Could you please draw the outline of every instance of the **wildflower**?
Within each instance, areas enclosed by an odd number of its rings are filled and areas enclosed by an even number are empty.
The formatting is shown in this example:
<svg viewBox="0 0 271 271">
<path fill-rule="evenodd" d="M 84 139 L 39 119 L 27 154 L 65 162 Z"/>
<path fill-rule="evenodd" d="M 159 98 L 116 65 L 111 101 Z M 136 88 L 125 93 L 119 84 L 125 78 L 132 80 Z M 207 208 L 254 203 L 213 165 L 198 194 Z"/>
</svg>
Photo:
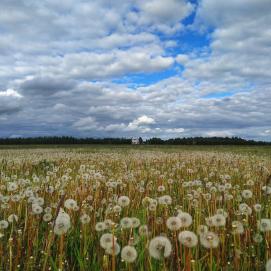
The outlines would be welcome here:
<svg viewBox="0 0 271 271">
<path fill-rule="evenodd" d="M 232 224 L 232 229 L 233 227 L 232 233 L 235 234 L 243 234 L 244 232 L 244 228 L 243 224 L 239 221 L 233 221 Z"/>
<path fill-rule="evenodd" d="M 100 243 L 101 247 L 105 249 L 109 248 L 112 243 L 113 245 L 113 241 L 115 244 L 117 240 L 116 236 L 112 235 L 114 234 L 108 233 L 106 233 L 102 235 L 100 239 Z"/>
<path fill-rule="evenodd" d="M 226 219 L 228 217 L 228 213 L 222 209 L 217 209 L 216 213 L 219 214 L 223 215 Z"/>
<path fill-rule="evenodd" d="M 122 260 L 126 262 L 131 263 L 135 261 L 137 257 L 137 253 L 136 249 L 132 246 L 126 246 L 122 248 L 121 255 Z"/>
<path fill-rule="evenodd" d="M 226 217 L 225 219 L 224 215 L 220 214 L 215 214 L 215 215 L 211 217 L 212 223 L 213 226 L 217 227 L 221 227 L 225 226 L 226 222 Z"/>
<path fill-rule="evenodd" d="M 165 195 L 160 197 L 159 196 L 158 202 L 159 200 L 159 204 L 166 205 L 170 205 L 172 204 L 172 200 L 171 196 L 167 195 Z"/>
<path fill-rule="evenodd" d="M 157 191 L 160 192 L 164 192 L 165 190 L 165 186 L 161 185 L 159 187 L 158 185 Z"/>
<path fill-rule="evenodd" d="M 64 206 L 68 209 L 74 209 L 77 204 L 75 200 L 71 199 L 67 199 L 64 204 Z"/>
<path fill-rule="evenodd" d="M 47 222 L 51 221 L 52 217 L 52 214 L 50 213 L 45 213 L 43 216 L 43 221 Z"/>
<path fill-rule="evenodd" d="M 152 203 L 152 204 L 149 205 L 148 209 L 151 211 L 156 211 L 157 205 L 156 205 Z"/>
<path fill-rule="evenodd" d="M 180 219 L 181 223 L 181 227 L 189 227 L 192 223 L 193 219 L 192 221 L 192 216 L 188 213 L 184 212 L 182 212 L 178 214 L 178 218 Z"/>
<path fill-rule="evenodd" d="M 50 207 L 46 207 L 44 210 L 45 213 L 51 213 L 52 212 L 52 208 Z"/>
<path fill-rule="evenodd" d="M 131 218 L 127 217 L 125 217 L 120 220 L 120 224 L 122 228 L 127 229 L 132 227 L 132 222 Z"/>
<path fill-rule="evenodd" d="M 67 232 L 69 229 L 71 225 L 70 220 L 70 218 L 68 214 L 64 212 L 65 211 L 61 209 L 55 221 L 54 229 L 54 233 L 58 235 L 61 235 Z"/>
<path fill-rule="evenodd" d="M 260 231 L 264 232 L 271 231 L 271 219 L 268 219 L 264 218 L 259 221 L 258 222 L 258 227 Z"/>
<path fill-rule="evenodd" d="M 105 223 L 103 222 L 98 222 L 97 224 L 96 222 L 95 229 L 95 230 L 99 232 L 105 230 L 106 228 Z"/>
<path fill-rule="evenodd" d="M 263 193 L 264 191 L 266 195 L 270 195 L 271 193 L 271 186 L 263 186 L 262 189 Z"/>
<path fill-rule="evenodd" d="M 243 190 L 242 193 L 242 197 L 245 199 L 253 198 L 252 197 L 253 194 L 251 190 Z"/>
<path fill-rule="evenodd" d="M 116 242 L 115 241 L 113 245 L 113 243 L 108 244 L 108 245 L 105 250 L 106 254 L 112 255 L 116 255 L 115 256 L 119 254 L 120 252 L 120 245 Z"/>
<path fill-rule="evenodd" d="M 33 203 L 38 205 L 43 206 L 44 204 L 44 199 L 41 197 L 39 197 L 35 199 Z"/>
<path fill-rule="evenodd" d="M 132 217 L 131 220 L 132 224 L 132 228 L 136 228 L 140 226 L 140 220 L 138 218 L 134 217 Z"/>
<path fill-rule="evenodd" d="M 43 208 L 37 204 L 32 204 L 32 212 L 35 214 L 41 214 L 43 212 Z"/>
<path fill-rule="evenodd" d="M 111 229 L 113 224 L 115 223 L 110 219 L 106 219 L 105 218 L 104 223 L 106 229 Z"/>
<path fill-rule="evenodd" d="M 149 246 L 149 250 L 150 256 L 158 260 L 164 258 L 169 257 L 172 251 L 172 246 L 170 241 L 167 237 L 161 236 L 157 236 L 159 237 L 154 237 L 150 242 Z"/>
<path fill-rule="evenodd" d="M 253 239 L 256 244 L 257 243 L 261 243 L 263 240 L 263 238 L 261 234 L 257 233 L 253 236 Z"/>
<path fill-rule="evenodd" d="M 141 225 L 139 228 L 139 235 L 142 236 L 147 236 L 149 234 L 148 227 L 147 225 Z"/>
<path fill-rule="evenodd" d="M 80 218 L 80 220 L 82 224 L 86 224 L 90 222 L 90 218 L 89 215 L 85 214 L 83 214 Z"/>
<path fill-rule="evenodd" d="M 180 229 L 182 225 L 182 223 L 179 217 L 169 217 L 166 222 L 167 228 L 172 231 L 176 231 Z"/>
<path fill-rule="evenodd" d="M 208 232 L 208 227 L 205 225 L 199 225 L 197 229 L 197 233 L 200 235 L 205 234 Z"/>
<path fill-rule="evenodd" d="M 196 246 L 198 242 L 198 238 L 196 234 L 194 232 L 188 231 L 183 231 L 179 233 L 178 238 L 179 242 L 183 245 L 190 248 Z"/>
<path fill-rule="evenodd" d="M 206 234 L 200 235 L 200 241 L 203 247 L 204 246 L 206 248 L 214 248 L 218 247 L 219 243 L 219 238 L 216 233 L 212 232 L 207 232 Z"/>
<path fill-rule="evenodd" d="M 262 208 L 261 204 L 255 204 L 253 207 L 256 213 L 257 212 L 261 212 Z"/>
<path fill-rule="evenodd" d="M 129 197 L 125 196 L 120 196 L 118 199 L 118 203 L 121 207 L 125 207 L 129 205 L 130 204 L 130 200 Z"/>
<path fill-rule="evenodd" d="M 18 188 L 18 187 L 17 183 L 13 182 L 9 182 L 7 185 L 7 191 L 10 192 L 16 191 Z"/>
<path fill-rule="evenodd" d="M 245 203 L 241 203 L 239 206 L 239 211 L 245 215 L 251 215 L 252 211 L 252 209 Z"/>
<path fill-rule="evenodd" d="M 0 223 L 0 229 L 4 229 L 8 228 L 9 223 L 7 223 L 9 222 L 5 220 L 1 220 Z"/>
<path fill-rule="evenodd" d="M 113 211 L 116 213 L 120 213 L 122 209 L 121 206 L 117 205 L 113 207 Z"/>
<path fill-rule="evenodd" d="M 9 215 L 8 220 L 7 218 L 8 222 L 10 222 L 11 223 L 19 221 L 18 220 L 18 216 L 14 214 L 10 214 L 12 215 Z"/>
</svg>

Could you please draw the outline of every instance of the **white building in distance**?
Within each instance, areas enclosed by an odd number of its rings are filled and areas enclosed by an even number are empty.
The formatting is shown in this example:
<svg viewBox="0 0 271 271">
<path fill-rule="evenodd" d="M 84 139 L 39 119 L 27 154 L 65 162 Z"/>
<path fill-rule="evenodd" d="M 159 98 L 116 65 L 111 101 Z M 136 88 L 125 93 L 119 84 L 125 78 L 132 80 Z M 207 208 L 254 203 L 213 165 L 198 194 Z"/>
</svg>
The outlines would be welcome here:
<svg viewBox="0 0 271 271">
<path fill-rule="evenodd" d="M 132 138 L 131 144 L 132 143 L 133 145 L 137 145 L 140 144 L 139 138 Z"/>
</svg>

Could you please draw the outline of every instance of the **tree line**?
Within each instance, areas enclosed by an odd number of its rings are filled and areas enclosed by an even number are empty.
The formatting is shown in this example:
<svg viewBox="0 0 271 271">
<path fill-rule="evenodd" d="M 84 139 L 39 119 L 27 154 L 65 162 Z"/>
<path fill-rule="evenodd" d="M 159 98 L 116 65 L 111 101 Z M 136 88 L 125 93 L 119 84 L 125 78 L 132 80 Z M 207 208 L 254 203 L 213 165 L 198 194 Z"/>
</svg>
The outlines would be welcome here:
<svg viewBox="0 0 271 271">
<path fill-rule="evenodd" d="M 131 138 L 80 138 L 65 136 L 50 136 L 48 137 L 33 137 L 25 138 L 21 137 L 15 138 L 0 138 L 0 145 L 29 145 L 52 144 L 58 145 L 87 144 L 115 144 L 119 145 L 124 144 L 131 144 L 132 142 Z M 153 145 L 271 145 L 271 142 L 258 141 L 252 140 L 248 140 L 237 137 L 189 137 L 179 138 L 163 139 L 154 137 L 143 141 L 141 137 L 138 141 L 142 144 Z"/>
</svg>

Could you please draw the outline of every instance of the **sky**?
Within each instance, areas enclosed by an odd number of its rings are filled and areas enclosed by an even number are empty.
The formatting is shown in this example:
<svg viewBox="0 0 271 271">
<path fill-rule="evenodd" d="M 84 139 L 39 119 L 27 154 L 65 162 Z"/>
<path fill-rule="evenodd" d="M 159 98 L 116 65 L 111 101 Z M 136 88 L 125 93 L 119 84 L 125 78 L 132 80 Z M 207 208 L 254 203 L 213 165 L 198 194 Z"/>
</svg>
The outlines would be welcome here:
<svg viewBox="0 0 271 271">
<path fill-rule="evenodd" d="M 235 136 L 251 139 L 271 141 L 271 0 L 265 0 L 190 0 L 67 0 L 63 1 L 47 0 L 0 0 L 0 137 L 70 136 L 81 137 L 157 137 L 166 138 L 196 136 Z"/>
</svg>

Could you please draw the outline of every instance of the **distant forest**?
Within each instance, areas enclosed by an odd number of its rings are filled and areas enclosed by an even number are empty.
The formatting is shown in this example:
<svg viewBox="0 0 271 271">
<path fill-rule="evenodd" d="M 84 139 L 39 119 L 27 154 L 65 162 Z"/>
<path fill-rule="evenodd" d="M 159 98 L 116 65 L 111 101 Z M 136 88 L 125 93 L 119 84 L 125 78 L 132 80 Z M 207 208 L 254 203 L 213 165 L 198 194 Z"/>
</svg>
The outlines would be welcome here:
<svg viewBox="0 0 271 271">
<path fill-rule="evenodd" d="M 64 144 L 68 145 L 73 144 L 130 144 L 132 142 L 131 138 L 79 138 L 64 136 L 60 137 L 44 137 L 22 138 L 0 138 L 0 145 L 28 145 L 51 144 L 57 144 L 55 145 Z M 138 141 L 142 144 L 153 145 L 271 145 L 271 142 L 256 141 L 252 140 L 247 140 L 237 137 L 186 137 L 182 138 L 165 139 L 157 138 L 151 138 L 144 141 L 140 137 Z"/>
</svg>

